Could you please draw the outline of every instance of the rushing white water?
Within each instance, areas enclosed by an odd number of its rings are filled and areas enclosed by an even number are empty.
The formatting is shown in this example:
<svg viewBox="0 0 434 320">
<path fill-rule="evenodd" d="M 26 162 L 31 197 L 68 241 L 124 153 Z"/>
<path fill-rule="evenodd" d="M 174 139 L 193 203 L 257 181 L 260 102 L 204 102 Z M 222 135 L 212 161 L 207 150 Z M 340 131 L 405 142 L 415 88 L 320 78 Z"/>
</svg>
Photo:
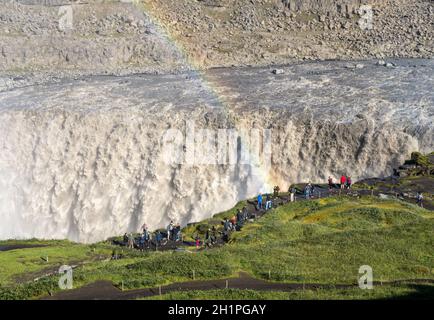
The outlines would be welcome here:
<svg viewBox="0 0 434 320">
<path fill-rule="evenodd" d="M 398 68 L 388 69 L 367 61 L 364 69 L 348 69 L 341 63 L 302 64 L 284 68 L 284 75 L 274 75 L 267 69 L 224 69 L 212 71 L 201 77 L 190 75 L 103 77 L 16 89 L 0 93 L 0 238 L 68 238 L 75 241 L 92 242 L 125 232 L 138 230 L 145 221 L 152 229 L 164 226 L 172 219 L 183 224 L 208 217 L 217 212 L 229 209 L 238 201 L 279 184 L 282 189 L 292 182 L 306 181 L 323 182 L 330 175 L 337 177 L 342 173 L 351 175 L 354 179 L 389 174 L 393 166 L 399 164 L 414 150 L 426 152 L 434 150 L 433 62 L 429 61 L 401 61 Z M 232 146 L 234 164 L 217 160 L 222 151 L 217 142 L 211 145 L 197 141 L 194 162 L 169 163 L 164 136 L 170 128 L 186 133 L 186 123 L 193 123 L 196 129 L 233 129 L 242 133 Z M 237 142 L 244 146 L 255 132 L 259 133 L 258 155 L 261 161 L 254 167 L 243 164 Z M 217 161 L 205 164 L 197 160 L 201 154 Z M 186 152 L 191 152 L 188 138 L 179 145 Z M 271 151 L 270 167 L 267 167 L 266 147 Z M 271 141 L 264 139 L 267 129 L 271 134 Z"/>
</svg>

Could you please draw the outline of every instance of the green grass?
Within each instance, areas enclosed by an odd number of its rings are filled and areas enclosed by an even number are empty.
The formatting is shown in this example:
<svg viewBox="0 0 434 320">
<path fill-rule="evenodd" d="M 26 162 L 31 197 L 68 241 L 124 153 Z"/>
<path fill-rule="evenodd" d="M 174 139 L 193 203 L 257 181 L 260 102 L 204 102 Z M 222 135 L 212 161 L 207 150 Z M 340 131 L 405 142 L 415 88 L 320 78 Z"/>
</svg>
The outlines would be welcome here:
<svg viewBox="0 0 434 320">
<path fill-rule="evenodd" d="M 120 287 L 123 282 L 124 289 L 131 289 L 145 287 L 149 287 L 177 282 L 188 281 L 193 279 L 193 269 L 195 273 L 194 276 L 196 280 L 207 279 L 217 279 L 232 275 L 234 268 L 230 260 L 228 255 L 218 250 L 211 250 L 211 251 L 196 253 L 173 252 L 151 253 L 144 253 L 141 257 L 122 259 L 117 261 L 101 262 L 84 266 L 75 272 L 75 284 L 80 285 L 103 279 L 112 281 L 116 286 Z"/>
<path fill-rule="evenodd" d="M 64 264 L 72 265 L 73 264 L 93 261 L 102 256 L 109 256 L 110 250 L 101 245 L 97 246 L 79 244 L 66 241 L 60 241 L 56 240 L 48 241 L 29 240 L 25 241 L 2 241 L 0 245 L 26 244 L 33 245 L 42 245 L 42 247 L 20 249 L 0 252 L 0 285 L 4 286 L 20 282 L 32 280 L 37 277 L 45 273 L 53 272 L 57 268 Z"/>
<path fill-rule="evenodd" d="M 189 241 L 193 241 L 196 235 L 200 237 L 203 241 L 206 231 L 214 226 L 216 229 L 221 231 L 223 228 L 222 221 L 227 218 L 229 219 L 235 215 L 238 209 L 242 209 L 245 206 L 247 206 L 247 201 L 242 201 L 238 203 L 237 202 L 236 206 L 226 211 L 219 213 L 215 215 L 211 218 L 200 222 L 191 224 L 183 229 L 182 232 L 184 235 L 184 240 Z"/>
<path fill-rule="evenodd" d="M 434 285 L 430 284 L 419 284 L 417 285 L 387 286 L 375 287 L 371 290 L 362 290 L 358 288 L 350 289 L 327 289 L 305 290 L 299 290 L 290 292 L 268 291 L 241 290 L 237 289 L 225 289 L 206 291 L 188 291 L 174 292 L 167 294 L 147 298 L 143 300 L 342 300 L 355 299 L 359 300 L 376 299 L 409 299 L 413 298 L 430 299 L 434 299 Z"/>
<path fill-rule="evenodd" d="M 125 289 L 153 286 L 192 280 L 194 271 L 196 280 L 225 278 L 243 271 L 257 278 L 281 282 L 337 284 L 356 284 L 360 265 L 371 265 L 375 281 L 390 281 L 400 279 L 434 279 L 434 258 L 433 254 L 434 240 L 434 216 L 432 212 L 404 202 L 367 197 L 357 199 L 342 196 L 305 202 L 290 203 L 272 210 L 260 219 L 246 225 L 241 232 L 234 233 L 229 244 L 219 248 L 188 252 L 142 252 L 124 249 L 124 259 L 113 261 L 95 261 L 74 269 L 74 286 L 78 287 L 99 280 L 110 280 L 119 287 L 123 283 Z M 44 269 L 46 265 L 41 256 L 50 255 L 50 266 L 58 268 L 61 264 L 76 260 L 91 261 L 96 254 L 108 255 L 113 248 L 104 242 L 91 246 L 74 244 L 64 241 L 45 248 L 25 249 L 0 253 L 0 279 L 7 284 L 0 292 L 0 297 L 34 297 L 50 291 L 56 291 L 55 275 L 37 284 L 24 284 L 17 287 L 11 286 L 11 281 L 21 274 Z M 190 239 L 205 225 L 220 225 L 222 218 L 233 215 L 235 208 L 183 230 Z M 311 297 L 327 297 L 328 293 L 314 292 Z M 337 297 L 341 294 L 330 291 L 330 297 Z M 350 292 L 343 292 L 343 296 L 353 297 Z M 240 202 L 237 207 L 242 207 L 246 202 Z"/>
<path fill-rule="evenodd" d="M 419 152 L 413 152 L 411 155 L 411 159 L 406 161 L 405 163 L 408 164 L 414 164 L 425 168 L 428 169 L 428 170 L 433 168 L 434 167 L 434 163 L 431 163 L 430 159 L 428 158 L 433 155 L 434 155 L 434 151 L 429 154 L 424 155 Z"/>
<path fill-rule="evenodd" d="M 380 201 L 368 199 L 353 200 L 343 198 L 339 200 L 329 199 L 280 207 L 271 214 L 265 217 L 258 223 L 250 225 L 234 237 L 233 242 L 227 249 L 240 259 L 242 268 L 257 277 L 279 281 L 337 283 L 355 283 L 359 266 L 366 264 L 372 266 L 377 280 L 385 280 L 433 277 L 434 258 L 431 249 L 434 244 L 432 234 L 434 226 L 431 213 L 426 214 L 425 210 L 396 201 Z"/>
</svg>

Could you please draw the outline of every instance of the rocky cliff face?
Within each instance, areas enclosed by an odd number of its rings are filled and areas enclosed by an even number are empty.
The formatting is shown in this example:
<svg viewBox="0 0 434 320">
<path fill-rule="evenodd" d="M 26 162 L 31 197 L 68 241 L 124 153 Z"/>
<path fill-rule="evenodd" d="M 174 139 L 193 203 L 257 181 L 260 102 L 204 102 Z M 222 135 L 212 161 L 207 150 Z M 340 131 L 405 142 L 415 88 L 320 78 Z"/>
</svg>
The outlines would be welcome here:
<svg viewBox="0 0 434 320">
<path fill-rule="evenodd" d="M 62 29 L 59 24 L 60 18 L 58 2 L 37 0 L 31 1 L 0 0 L 0 72 L 13 78 L 19 75 L 49 74 L 62 77 L 89 74 L 112 74 L 168 72 L 217 67 L 281 64 L 302 60 L 325 59 L 355 59 L 397 57 L 411 57 L 428 58 L 433 56 L 433 33 L 434 9 L 433 2 L 421 0 L 371 1 L 373 8 L 373 23 L 371 31 L 360 29 L 357 7 L 364 1 L 343 1 L 221 0 L 194 1 L 188 0 L 142 0 L 131 3 L 112 0 L 64 1 L 71 4 L 71 29 Z"/>
<path fill-rule="evenodd" d="M 0 8 L 0 71 L 7 72 L 13 74 L 26 74 L 34 72 L 44 72 L 61 74 L 99 74 L 108 72 L 115 73 L 140 71 L 145 72 L 164 71 L 166 72 L 182 68 L 182 54 L 174 48 L 174 44 L 167 41 L 151 22 L 149 17 L 130 3 L 107 1 L 96 1 L 88 3 L 73 1 L 54 2 L 50 1 L 44 2 L 37 0 L 33 2 L 8 2 Z M 60 7 L 59 3 L 74 3 L 66 8 L 71 8 L 71 27 L 62 25 Z"/>
</svg>

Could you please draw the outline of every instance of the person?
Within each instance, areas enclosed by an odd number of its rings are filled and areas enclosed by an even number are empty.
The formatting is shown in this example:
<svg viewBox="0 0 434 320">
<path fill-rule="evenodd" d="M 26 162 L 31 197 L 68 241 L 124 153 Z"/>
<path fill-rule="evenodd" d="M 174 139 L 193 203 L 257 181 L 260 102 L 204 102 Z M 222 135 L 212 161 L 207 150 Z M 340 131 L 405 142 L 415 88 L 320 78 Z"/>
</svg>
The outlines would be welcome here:
<svg viewBox="0 0 434 320">
<path fill-rule="evenodd" d="M 274 197 L 277 198 L 279 194 L 280 189 L 279 186 L 275 186 L 273 192 L 274 190 Z"/>
<path fill-rule="evenodd" d="M 160 231 L 156 231 L 155 234 L 155 243 L 156 249 L 161 245 L 162 237 L 163 237 Z"/>
<path fill-rule="evenodd" d="M 417 204 L 418 205 L 423 208 L 423 194 L 419 191 L 417 194 L 416 198 Z"/>
<path fill-rule="evenodd" d="M 196 249 L 199 249 L 200 247 L 200 238 L 197 234 L 195 238 Z"/>
<path fill-rule="evenodd" d="M 248 219 L 249 215 L 248 217 L 248 211 L 246 206 L 244 206 L 242 210 L 243 219 L 244 221 Z"/>
<path fill-rule="evenodd" d="M 177 226 L 178 225 L 174 224 L 171 234 L 171 237 L 172 241 L 177 241 L 178 231 Z"/>
<path fill-rule="evenodd" d="M 114 260 L 118 260 L 120 256 L 118 253 L 117 249 L 114 249 L 112 252 L 112 254 L 111 259 Z"/>
<path fill-rule="evenodd" d="M 217 240 L 217 230 L 215 226 L 213 226 L 211 230 L 211 237 L 210 237 L 212 245 L 213 244 L 215 244 Z"/>
<path fill-rule="evenodd" d="M 128 236 L 128 248 L 133 249 L 134 247 L 134 238 L 132 233 L 129 233 Z"/>
<path fill-rule="evenodd" d="M 262 204 L 263 198 L 261 194 L 259 194 L 257 198 L 258 205 L 258 209 L 262 209 Z"/>
<path fill-rule="evenodd" d="M 128 235 L 126 232 L 123 237 L 123 242 L 125 246 L 128 246 Z"/>
<path fill-rule="evenodd" d="M 296 189 L 295 186 L 291 186 L 289 190 L 290 194 L 290 202 L 294 202 L 295 200 Z"/>
<path fill-rule="evenodd" d="M 229 222 L 228 218 L 225 218 L 223 225 L 224 225 L 224 231 L 229 231 L 230 229 L 230 220 Z"/>
<path fill-rule="evenodd" d="M 350 176 L 348 176 L 347 175 L 346 180 L 347 189 L 350 189 L 352 184 L 352 181 Z"/>
<path fill-rule="evenodd" d="M 211 229 L 209 228 L 206 233 L 205 236 L 205 244 L 207 247 L 211 247 L 214 243 Z"/>
<path fill-rule="evenodd" d="M 229 242 L 230 235 L 230 231 L 224 231 L 222 235 L 222 239 L 225 243 Z"/>
<path fill-rule="evenodd" d="M 146 229 L 147 232 L 147 226 L 145 222 L 142 226 L 142 228 L 141 228 L 144 233 Z"/>
<path fill-rule="evenodd" d="M 332 177 L 330 176 L 329 175 L 328 181 L 329 191 L 330 191 L 332 190 L 334 186 Z"/>
<path fill-rule="evenodd" d="M 229 220 L 228 225 L 228 231 L 232 231 L 233 229 L 233 225 L 231 221 L 232 220 Z"/>
<path fill-rule="evenodd" d="M 144 251 L 145 243 L 145 236 L 142 234 L 139 238 L 138 240 L 139 244 L 139 249 L 140 251 Z"/>
<path fill-rule="evenodd" d="M 235 226 L 235 230 L 237 231 L 241 231 L 242 228 L 244 223 L 243 222 L 242 220 L 238 220 Z"/>
<path fill-rule="evenodd" d="M 346 179 L 345 175 L 342 175 L 340 179 L 340 188 L 343 189 L 344 189 L 346 183 Z"/>
<path fill-rule="evenodd" d="M 265 211 L 266 210 L 267 210 L 271 209 L 272 203 L 270 195 L 267 194 L 266 199 Z"/>
<path fill-rule="evenodd" d="M 145 245 L 149 247 L 150 236 L 147 225 L 146 224 L 145 222 L 142 226 L 142 237 L 144 242 L 143 244 L 143 248 Z"/>
<path fill-rule="evenodd" d="M 173 230 L 174 229 L 174 225 L 173 221 L 170 221 L 170 223 L 167 227 L 167 240 L 170 241 L 172 237 L 171 238 Z"/>
<path fill-rule="evenodd" d="M 310 199 L 311 191 L 311 184 L 309 183 L 305 186 L 304 191 L 305 199 Z"/>
<path fill-rule="evenodd" d="M 235 228 L 237 221 L 236 216 L 233 216 L 230 220 L 231 225 L 231 229 L 234 230 L 235 230 Z"/>
<path fill-rule="evenodd" d="M 178 225 L 174 225 L 173 227 L 171 236 L 173 241 L 178 241 L 179 234 L 180 230 L 180 226 L 178 229 Z"/>
<path fill-rule="evenodd" d="M 149 246 L 151 243 L 153 239 L 153 235 L 152 233 L 148 231 L 147 245 L 149 249 Z"/>
<path fill-rule="evenodd" d="M 237 212 L 236 217 L 238 222 L 242 223 L 243 221 L 243 215 L 240 209 L 238 209 Z"/>
<path fill-rule="evenodd" d="M 142 233 L 144 241 L 147 243 L 149 242 L 149 237 L 150 239 L 149 233 L 146 227 L 145 229 L 144 227 L 143 231 L 143 235 Z"/>
</svg>

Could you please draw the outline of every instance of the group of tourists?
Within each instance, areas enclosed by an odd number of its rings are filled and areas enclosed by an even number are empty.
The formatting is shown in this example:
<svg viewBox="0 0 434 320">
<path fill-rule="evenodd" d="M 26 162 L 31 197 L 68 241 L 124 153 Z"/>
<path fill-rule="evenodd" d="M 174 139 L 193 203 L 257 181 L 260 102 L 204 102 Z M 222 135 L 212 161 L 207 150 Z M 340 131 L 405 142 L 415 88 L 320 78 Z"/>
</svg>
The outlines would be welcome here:
<svg viewBox="0 0 434 320">
<path fill-rule="evenodd" d="M 340 189 L 350 189 L 352 184 L 352 180 L 350 176 L 341 175 L 343 176 L 340 177 Z M 331 190 L 335 188 L 335 185 L 331 176 L 328 179 L 329 190 Z"/>
<path fill-rule="evenodd" d="M 123 237 L 123 241 L 125 245 L 129 248 L 134 248 L 134 237 L 133 233 L 125 233 Z"/>
<path fill-rule="evenodd" d="M 205 247 L 211 247 L 217 244 L 220 238 L 223 242 L 228 242 L 231 233 L 236 231 L 240 231 L 243 226 L 247 220 L 251 218 L 246 206 L 241 209 L 237 209 L 236 213 L 230 218 L 225 218 L 222 222 L 223 227 L 223 231 L 218 231 L 216 227 L 217 226 L 213 226 L 206 231 L 205 236 L 205 242 L 204 240 Z M 195 244 L 198 249 L 201 245 L 200 238 L 197 234 L 195 237 Z"/>
<path fill-rule="evenodd" d="M 150 246 L 151 242 L 152 235 L 147 229 L 146 225 L 142 226 L 143 232 L 136 238 L 134 238 L 134 234 L 132 233 L 125 233 L 123 237 L 123 241 L 127 248 L 132 249 L 136 247 L 140 250 L 145 250 L 145 248 Z M 158 238 L 156 234 L 155 235 L 154 239 Z"/>
<path fill-rule="evenodd" d="M 170 240 L 178 242 L 178 241 L 182 241 L 181 227 L 180 224 L 175 224 L 172 220 L 169 225 L 167 227 L 167 240 L 171 241 Z"/>
<path fill-rule="evenodd" d="M 309 199 L 313 198 L 315 189 L 315 186 L 313 185 L 309 182 L 305 187 L 303 191 L 303 193 L 305 197 L 305 199 Z"/>
<path fill-rule="evenodd" d="M 331 191 L 336 188 L 345 189 L 350 189 L 352 185 L 352 180 L 350 176 L 348 176 L 342 175 L 340 179 L 340 184 L 338 187 L 334 182 L 332 177 L 328 177 L 328 183 L 329 191 Z M 305 185 L 304 189 L 302 191 L 303 194 L 305 199 L 310 199 L 314 197 L 314 194 L 316 190 L 316 186 L 309 182 L 309 183 Z M 293 203 L 296 199 L 297 189 L 295 185 L 290 185 L 289 190 L 288 188 L 289 197 L 289 201 Z M 275 195 L 276 193 L 276 186 L 275 188 Z M 318 190 L 318 194 L 320 194 L 319 192 Z"/>
<path fill-rule="evenodd" d="M 224 231 L 239 231 L 243 225 L 245 221 L 249 218 L 247 207 L 244 206 L 242 209 L 237 209 L 236 214 L 229 219 L 227 217 L 223 222 Z"/>
<path fill-rule="evenodd" d="M 135 239 L 132 233 L 125 233 L 124 238 L 124 244 L 129 248 L 133 248 L 136 246 L 141 250 L 145 250 L 145 248 L 150 248 L 150 244 L 154 243 L 155 247 L 164 245 L 169 241 L 177 242 L 182 241 L 181 226 L 171 221 L 166 229 L 166 234 L 158 230 L 153 233 L 149 232 L 145 223 L 142 227 L 142 232 L 139 237 Z M 230 218 L 226 218 L 222 221 L 223 229 L 222 231 L 217 230 L 216 225 L 206 231 L 203 244 L 207 247 L 211 247 L 218 243 L 220 238 L 224 242 L 229 242 L 230 232 L 240 231 L 246 221 L 257 215 L 249 213 L 246 206 L 241 209 L 237 209 L 236 213 Z M 273 207 L 273 201 L 279 197 L 280 187 L 276 185 L 273 189 L 273 195 L 269 194 L 260 194 L 257 196 L 256 211 L 264 210 L 267 211 Z M 314 193 L 316 189 L 314 185 L 310 182 L 305 185 L 304 189 L 299 191 L 295 185 L 290 185 L 288 190 L 289 196 L 288 201 L 292 202 L 296 201 L 296 196 L 297 192 L 304 195 L 304 198 L 308 200 L 314 197 Z M 332 177 L 328 177 L 329 192 L 336 188 L 345 189 L 350 189 L 352 184 L 351 176 L 341 175 L 339 185 L 335 184 Z M 423 196 L 421 192 L 418 192 L 416 198 L 417 204 L 423 208 Z M 200 237 L 197 234 L 194 238 L 196 247 L 199 249 L 202 244 Z"/>
<path fill-rule="evenodd" d="M 154 232 L 150 232 L 146 224 L 141 227 L 142 231 L 139 236 L 135 238 L 133 233 L 125 233 L 123 237 L 123 243 L 126 247 L 130 249 L 137 248 L 142 251 L 150 248 L 152 243 L 156 247 L 158 247 L 165 244 L 169 241 L 173 241 L 178 242 L 182 240 L 181 226 L 171 221 L 167 228 L 167 233 L 157 230 Z"/>
<path fill-rule="evenodd" d="M 148 229 L 146 224 L 143 225 L 141 234 L 135 239 L 133 233 L 125 233 L 123 239 L 124 245 L 131 249 L 136 247 L 141 250 L 149 249 L 152 243 L 155 247 L 163 246 L 170 241 L 178 242 L 182 241 L 181 226 L 171 221 L 166 229 L 166 234 L 164 231 L 158 230 L 152 233 Z M 205 235 L 204 244 L 208 247 L 217 243 L 219 238 L 223 239 L 226 243 L 229 238 L 229 234 L 234 231 L 240 231 L 245 222 L 250 218 L 247 207 L 244 207 L 236 211 L 235 215 L 222 221 L 223 231 L 219 232 L 214 226 L 206 231 Z M 264 210 L 268 211 L 274 206 L 273 201 L 279 197 L 280 187 L 276 185 L 273 189 L 273 194 L 259 194 L 257 198 L 256 211 Z M 309 183 L 304 188 L 303 192 L 305 199 L 309 199 L 314 196 L 315 186 Z M 292 202 L 296 201 L 296 195 L 298 191 L 295 185 L 290 185 L 288 190 L 289 194 L 289 201 Z M 351 188 L 351 177 L 342 175 L 341 180 L 341 188 Z M 195 235 L 195 245 L 199 248 L 201 244 L 200 236 Z M 332 178 L 330 176 L 328 181 L 330 189 L 335 188 Z"/>
<path fill-rule="evenodd" d="M 259 194 L 257 198 L 257 210 L 259 210 L 263 209 L 267 210 L 271 209 L 273 205 L 273 201 L 270 194 L 266 194 L 265 197 L 265 202 L 264 200 L 264 196 L 261 194 Z M 276 195 L 276 190 L 275 193 Z"/>
<path fill-rule="evenodd" d="M 219 236 L 225 242 L 227 242 L 231 233 L 236 231 L 240 231 L 244 225 L 246 221 L 250 219 L 254 219 L 256 216 L 256 214 L 249 213 L 247 207 L 245 206 L 241 209 L 237 209 L 236 213 L 230 218 L 225 218 L 222 222 L 223 227 L 223 231 L 219 232 L 214 225 L 206 231 L 204 243 L 206 247 L 210 247 L 214 245 L 218 242 Z M 259 194 L 257 197 L 256 205 L 255 207 L 256 211 L 264 210 L 267 211 L 271 209 L 274 205 L 273 204 L 274 199 L 278 198 L 280 190 L 280 186 L 275 186 L 273 189 L 273 194 Z M 295 195 L 296 191 L 295 187 L 290 187 L 291 201 L 295 201 Z M 195 239 L 198 249 L 200 245 L 200 238 L 196 235 Z"/>
<path fill-rule="evenodd" d="M 205 235 L 205 246 L 210 247 L 214 245 L 218 242 L 219 236 L 220 235 L 223 242 L 228 242 L 229 240 L 230 233 L 236 231 L 240 231 L 246 220 L 249 219 L 249 214 L 246 206 L 241 209 L 237 209 L 236 214 L 230 218 L 225 218 L 222 222 L 223 228 L 223 232 L 218 232 L 215 226 L 208 229 Z M 200 244 L 198 236 L 196 236 L 196 246 L 199 248 Z"/>
<path fill-rule="evenodd" d="M 204 243 L 206 247 L 211 247 L 216 244 L 218 240 L 218 236 L 219 232 L 217 230 L 215 226 L 212 226 L 214 227 L 208 229 L 205 234 L 205 241 Z M 199 249 L 201 245 L 200 237 L 197 235 L 196 234 L 195 240 L 196 244 L 196 248 Z"/>
<path fill-rule="evenodd" d="M 297 190 L 295 186 L 294 185 L 290 185 L 289 189 L 288 190 L 290 196 L 289 199 L 290 202 L 294 202 L 296 200 L 296 196 Z"/>
<path fill-rule="evenodd" d="M 125 233 L 123 237 L 123 242 L 126 247 L 130 249 L 131 249 L 137 248 L 142 251 L 150 247 L 152 238 L 152 234 L 147 232 L 143 232 L 139 236 L 135 238 L 133 233 Z M 154 240 L 157 241 L 162 241 L 159 238 L 157 231 L 154 236 Z"/>
</svg>

